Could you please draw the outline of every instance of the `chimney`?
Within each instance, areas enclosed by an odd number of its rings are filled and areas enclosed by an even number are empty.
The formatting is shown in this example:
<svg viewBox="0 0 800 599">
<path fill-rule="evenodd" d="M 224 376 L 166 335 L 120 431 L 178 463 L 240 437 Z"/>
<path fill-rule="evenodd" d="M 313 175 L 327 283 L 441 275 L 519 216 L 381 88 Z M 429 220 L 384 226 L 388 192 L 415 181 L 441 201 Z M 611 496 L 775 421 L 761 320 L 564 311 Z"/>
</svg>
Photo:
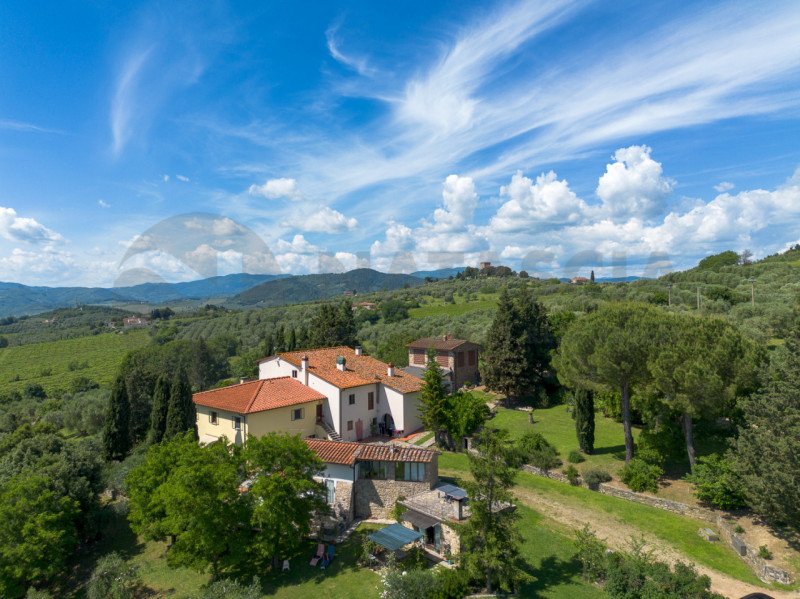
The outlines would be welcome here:
<svg viewBox="0 0 800 599">
<path fill-rule="evenodd" d="M 301 359 L 301 371 L 303 375 L 303 384 L 308 386 L 309 377 L 308 372 L 309 368 L 308 363 L 309 365 L 309 359 L 307 355 L 303 355 Z"/>
<path fill-rule="evenodd" d="M 341 371 L 345 371 L 346 369 L 346 360 L 344 356 L 337 356 L 336 360 L 337 368 L 337 369 Z"/>
<path fill-rule="evenodd" d="M 453 515 L 456 520 L 459 521 L 463 519 L 463 504 L 461 500 L 456 500 L 452 502 L 454 511 Z"/>
<path fill-rule="evenodd" d="M 390 363 L 389 363 L 387 367 L 387 376 L 389 377 L 393 377 L 394 375 L 394 364 Z"/>
<path fill-rule="evenodd" d="M 356 346 L 354 349 L 356 357 L 357 356 L 361 356 L 363 352 L 362 347 L 360 346 Z"/>
</svg>

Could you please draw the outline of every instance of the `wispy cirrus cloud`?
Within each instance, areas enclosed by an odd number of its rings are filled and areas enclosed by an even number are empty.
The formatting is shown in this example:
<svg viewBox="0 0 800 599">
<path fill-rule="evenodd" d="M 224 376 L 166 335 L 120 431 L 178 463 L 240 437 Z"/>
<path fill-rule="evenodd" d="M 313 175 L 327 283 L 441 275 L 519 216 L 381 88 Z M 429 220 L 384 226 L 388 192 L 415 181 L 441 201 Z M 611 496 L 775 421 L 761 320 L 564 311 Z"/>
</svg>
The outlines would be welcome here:
<svg viewBox="0 0 800 599">
<path fill-rule="evenodd" d="M 45 127 L 32 123 L 22 121 L 7 119 L 0 119 L 0 130 L 6 130 L 24 132 L 56 134 L 64 134 L 62 130 Z"/>
</svg>

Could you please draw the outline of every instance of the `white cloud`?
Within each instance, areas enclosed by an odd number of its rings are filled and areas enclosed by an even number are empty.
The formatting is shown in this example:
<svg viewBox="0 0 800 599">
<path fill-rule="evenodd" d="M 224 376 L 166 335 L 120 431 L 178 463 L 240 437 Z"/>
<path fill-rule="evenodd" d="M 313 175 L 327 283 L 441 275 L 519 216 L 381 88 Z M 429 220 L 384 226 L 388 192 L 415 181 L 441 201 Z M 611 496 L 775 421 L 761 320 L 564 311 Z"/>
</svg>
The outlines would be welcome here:
<svg viewBox="0 0 800 599">
<path fill-rule="evenodd" d="M 326 41 L 330 56 L 340 63 L 364 76 L 373 74 L 374 70 L 370 68 L 367 61 L 363 58 L 345 55 L 341 49 L 336 37 L 338 30 L 338 25 L 329 28 L 326 32 Z"/>
<path fill-rule="evenodd" d="M 171 177 L 167 174 L 164 174 L 163 177 L 163 181 L 165 182 L 169 182 L 170 178 Z"/>
<path fill-rule="evenodd" d="M 7 256 L 0 256 L 0 279 L 20 282 L 53 284 L 64 280 L 68 273 L 71 274 L 76 265 L 74 258 L 70 253 L 50 250 L 38 251 L 32 251 L 15 248 Z"/>
<path fill-rule="evenodd" d="M 493 232 L 510 232 L 534 229 L 539 230 L 581 221 L 590 208 L 570 189 L 567 181 L 558 179 L 556 173 L 552 171 L 538 176 L 535 183 L 518 171 L 512 178 L 509 184 L 500 188 L 500 195 L 509 198 L 499 209 L 490 222 L 490 227 Z"/>
<path fill-rule="evenodd" d="M 111 103 L 111 111 L 110 120 L 112 136 L 112 150 L 115 155 L 120 154 L 132 136 L 133 130 L 133 123 L 137 104 L 136 100 L 137 90 L 142 71 L 153 53 L 154 45 L 130 55 L 123 66 L 117 80 Z"/>
<path fill-rule="evenodd" d="M 189 182 L 190 180 L 189 178 L 183 175 L 178 174 L 177 176 L 176 174 L 176 179 L 183 182 Z"/>
<path fill-rule="evenodd" d="M 262 185 L 251 185 L 248 190 L 248 194 L 256 196 L 262 196 L 269 199 L 276 199 L 284 197 L 297 200 L 302 197 L 299 192 L 296 180 L 291 178 L 280 178 L 276 179 L 271 179 Z"/>
<path fill-rule="evenodd" d="M 336 233 L 353 230 L 358 226 L 358 222 L 355 218 L 349 217 L 334 209 L 325 206 L 320 208 L 314 208 L 312 213 L 305 211 L 294 216 L 285 222 L 284 224 L 306 232 Z"/>
<path fill-rule="evenodd" d="M 732 190 L 735 186 L 732 182 L 724 181 L 714 185 L 714 188 L 717 192 L 722 193 Z"/>
<path fill-rule="evenodd" d="M 26 217 L 19 217 L 13 208 L 0 207 L 0 236 L 12 241 L 22 241 L 34 244 L 43 243 L 51 243 L 63 241 L 63 237 L 56 232 L 46 227 L 34 219 Z"/>
<path fill-rule="evenodd" d="M 434 212 L 433 216 L 435 223 L 434 228 L 438 231 L 452 231 L 462 229 L 472 221 L 478 200 L 473 179 L 469 177 L 462 177 L 451 173 L 444 181 L 442 195 L 444 208 L 437 208 Z"/>
<path fill-rule="evenodd" d="M 604 210 L 613 220 L 620 222 L 635 216 L 652 217 L 662 213 L 664 208 L 664 201 L 672 190 L 673 182 L 663 176 L 662 165 L 650 157 L 651 149 L 646 146 L 630 146 L 616 151 L 613 157 L 616 162 L 606 165 L 606 171 L 599 179 L 596 192 L 602 201 Z"/>
<path fill-rule="evenodd" d="M 105 209 L 110 207 L 111 205 L 107 202 L 101 199 L 99 199 L 98 202 L 98 206 L 101 208 Z"/>
</svg>

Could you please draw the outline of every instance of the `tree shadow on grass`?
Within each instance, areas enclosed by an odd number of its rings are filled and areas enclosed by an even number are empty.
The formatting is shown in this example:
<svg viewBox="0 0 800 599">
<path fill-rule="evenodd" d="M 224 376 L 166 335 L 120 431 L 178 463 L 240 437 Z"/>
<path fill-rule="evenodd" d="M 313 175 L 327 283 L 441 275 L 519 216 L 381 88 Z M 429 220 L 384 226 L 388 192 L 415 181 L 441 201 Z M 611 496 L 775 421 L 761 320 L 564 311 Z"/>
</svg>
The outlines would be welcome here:
<svg viewBox="0 0 800 599">
<path fill-rule="evenodd" d="M 524 569 L 534 580 L 522 585 L 520 596 L 525 597 L 536 597 L 546 590 L 568 584 L 578 584 L 576 579 L 582 572 L 581 564 L 576 559 L 564 560 L 554 556 L 548 556 L 543 559 L 537 569 L 529 565 Z"/>
<path fill-rule="evenodd" d="M 597 448 L 594 449 L 591 455 L 607 455 L 611 454 L 618 459 L 624 460 L 625 456 L 625 447 L 624 443 L 619 445 L 615 445 Z"/>
</svg>

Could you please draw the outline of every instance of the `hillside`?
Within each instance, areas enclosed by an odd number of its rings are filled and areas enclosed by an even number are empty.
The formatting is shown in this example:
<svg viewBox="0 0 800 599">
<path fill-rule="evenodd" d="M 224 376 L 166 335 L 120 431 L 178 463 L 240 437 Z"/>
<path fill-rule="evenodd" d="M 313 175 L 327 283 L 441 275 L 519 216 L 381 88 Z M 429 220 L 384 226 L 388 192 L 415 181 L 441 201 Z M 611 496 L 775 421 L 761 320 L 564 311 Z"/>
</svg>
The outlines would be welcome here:
<svg viewBox="0 0 800 599">
<path fill-rule="evenodd" d="M 297 276 L 269 281 L 256 286 L 232 298 L 230 304 L 244 306 L 275 306 L 319 300 L 343 295 L 346 292 L 361 294 L 420 286 L 424 281 L 414 276 L 402 274 L 388 274 L 365 268 L 342 273 L 335 273 Z"/>
<path fill-rule="evenodd" d="M 193 281 L 176 283 L 148 283 L 127 287 L 105 288 L 70 287 L 37 287 L 14 283 L 0 282 L 0 317 L 28 315 L 79 305 L 106 305 L 139 302 L 154 304 L 176 301 L 231 297 L 243 291 L 266 281 L 290 276 L 239 273 Z"/>
</svg>

